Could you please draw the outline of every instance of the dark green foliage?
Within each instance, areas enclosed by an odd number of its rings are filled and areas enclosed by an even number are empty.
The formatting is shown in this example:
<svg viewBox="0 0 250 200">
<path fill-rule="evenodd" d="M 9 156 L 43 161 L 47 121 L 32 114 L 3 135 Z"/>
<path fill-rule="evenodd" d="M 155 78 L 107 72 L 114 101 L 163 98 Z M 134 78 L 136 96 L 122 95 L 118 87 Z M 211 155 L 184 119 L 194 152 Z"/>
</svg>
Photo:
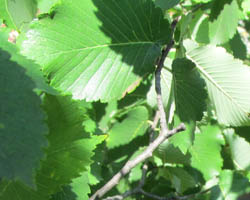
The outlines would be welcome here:
<svg viewBox="0 0 250 200">
<path fill-rule="evenodd" d="M 147 171 L 143 185 L 144 194 L 139 190 L 126 198 L 130 200 L 147 200 L 154 199 L 152 195 L 174 199 L 203 200 L 238 200 L 250 192 L 250 115 L 249 18 L 248 1 L 230 0 L 64 0 L 0 0 L 0 200 L 86 200 L 106 183 L 130 160 L 142 154 L 161 131 L 160 123 L 154 124 L 156 130 L 151 130 L 158 108 L 157 95 L 155 91 L 155 70 L 159 62 L 159 58 L 171 40 L 175 42 L 165 60 L 161 74 L 161 93 L 169 129 L 176 128 L 181 122 L 185 124 L 186 130 L 176 134 L 159 145 L 147 161 Z M 141 161 L 109 191 L 106 196 L 118 195 L 136 188 L 141 184 L 143 173 Z M 8 39 L 19 34 L 16 44 L 11 44 Z M 169 25 L 178 18 L 176 30 Z"/>
</svg>

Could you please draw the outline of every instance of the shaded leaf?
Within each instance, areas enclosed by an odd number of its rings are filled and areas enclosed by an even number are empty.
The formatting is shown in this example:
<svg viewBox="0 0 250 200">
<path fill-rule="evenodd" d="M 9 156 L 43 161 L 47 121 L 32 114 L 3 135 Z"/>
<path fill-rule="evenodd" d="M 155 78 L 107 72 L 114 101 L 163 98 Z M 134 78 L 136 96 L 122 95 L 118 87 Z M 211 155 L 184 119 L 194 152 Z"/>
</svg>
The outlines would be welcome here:
<svg viewBox="0 0 250 200">
<path fill-rule="evenodd" d="M 91 192 L 88 183 L 88 172 L 85 172 L 81 174 L 81 176 L 72 180 L 72 183 L 67 186 L 64 186 L 61 191 L 54 195 L 52 197 L 50 200 L 87 200 L 89 199 L 88 194 Z"/>
<path fill-rule="evenodd" d="M 48 144 L 45 136 L 48 132 L 48 128 L 44 121 L 46 117 L 44 113 L 41 109 L 41 99 L 33 91 L 36 87 L 34 82 L 26 73 L 25 68 L 33 64 L 30 63 L 22 57 L 17 55 L 16 49 L 9 43 L 4 41 L 6 38 L 3 33 L 0 33 L 0 95 L 1 93 L 0 102 L 0 141 L 1 139 L 0 148 L 0 177 L 4 177 L 7 180 L 18 180 L 30 186 L 35 187 L 34 176 L 35 170 L 40 167 L 40 160 L 46 156 L 43 151 Z"/>
<path fill-rule="evenodd" d="M 79 177 L 81 173 L 88 170 L 92 160 L 91 158 L 94 154 L 93 150 L 96 148 L 96 145 L 102 142 L 105 136 L 90 136 L 90 134 L 84 131 L 84 127 L 83 122 L 89 119 L 87 112 L 89 110 L 80 102 L 72 101 L 70 96 L 46 96 L 44 102 L 44 107 L 48 115 L 48 121 L 50 133 L 49 133 L 48 138 L 50 146 L 46 151 L 47 155 L 46 160 L 42 161 L 41 167 L 38 171 L 36 176 L 37 190 L 33 190 L 17 182 L 4 182 L 0 187 L 6 187 L 0 198 L 2 200 L 11 199 L 28 200 L 47 200 L 51 194 L 53 194 L 59 191 L 62 185 L 70 184 L 72 179 Z"/>
<path fill-rule="evenodd" d="M 245 60 L 247 57 L 247 49 L 244 43 L 241 38 L 240 34 L 237 31 L 233 38 L 229 41 L 230 49 L 232 50 L 233 54 L 234 57 L 237 58 L 242 59 L 240 60 Z"/>
<path fill-rule="evenodd" d="M 101 99 L 103 101 L 107 101 L 120 98 L 137 87 L 140 81 L 145 74 L 153 71 L 156 58 L 160 55 L 160 44 L 169 42 L 170 36 L 170 30 L 168 21 L 163 18 L 163 15 L 159 8 L 155 8 L 153 3 L 149 0 L 140 0 L 136 1 L 132 0 L 106 0 L 102 1 L 74 0 L 69 2 L 65 0 L 55 8 L 55 15 L 53 19 L 46 18 L 34 23 L 31 30 L 27 32 L 27 40 L 23 42 L 23 53 L 28 57 L 35 60 L 40 64 L 44 66 L 44 72 L 51 78 L 51 85 L 63 91 L 72 93 L 74 99 L 86 99 L 89 101 Z M 122 9 L 126 7 L 126 12 Z"/>
<path fill-rule="evenodd" d="M 49 86 L 47 82 L 49 81 L 45 78 L 40 70 L 40 66 L 34 63 L 34 61 L 28 59 L 21 55 L 20 56 L 19 50 L 16 45 L 12 44 L 13 43 L 8 42 L 8 36 L 7 32 L 0 32 L 0 47 L 9 53 L 11 57 L 10 59 L 15 62 L 19 65 L 23 67 L 26 71 L 25 70 L 26 75 L 30 77 L 34 83 L 34 87 L 33 90 L 40 91 L 40 90 L 50 94 L 56 95 L 59 93 L 58 92 Z"/>
<path fill-rule="evenodd" d="M 218 119 L 219 122 L 226 125 L 242 126 L 242 125 L 250 123 L 250 118 L 247 116 L 250 111 L 250 78 L 250 68 L 242 63 L 241 61 L 233 58 L 230 54 L 226 53 L 225 49 L 211 45 L 205 46 L 199 46 L 195 43 L 187 39 L 184 43 L 186 50 L 186 54 L 187 58 L 191 60 L 195 63 L 198 70 L 201 74 L 205 81 L 207 86 L 210 99 L 214 106 L 217 113 Z"/>
<path fill-rule="evenodd" d="M 221 172 L 219 179 L 219 186 L 215 186 L 211 191 L 211 200 L 237 200 L 239 196 L 240 196 L 243 194 L 248 194 L 246 193 L 250 192 L 250 184 L 248 180 L 240 174 L 236 172 L 234 172 L 230 170 L 225 170 Z"/>
<path fill-rule="evenodd" d="M 167 10 L 173 7 L 179 3 L 181 1 L 179 0 L 154 0 L 156 6 L 161 8 L 163 10 Z"/>
<path fill-rule="evenodd" d="M 167 179 L 171 181 L 172 185 L 173 185 L 177 192 L 181 194 L 187 190 L 187 189 L 196 187 L 197 185 L 195 180 L 193 176 L 187 171 L 182 167 L 166 167 L 163 169 L 161 169 L 159 173 Z"/>
<path fill-rule="evenodd" d="M 159 146 L 155 152 L 154 154 L 162 159 L 163 163 L 183 164 L 186 165 L 190 164 L 190 155 L 188 152 L 186 155 L 181 152 L 180 149 L 174 146 L 168 141 L 164 141 L 163 143 L 159 145 Z"/>
<path fill-rule="evenodd" d="M 195 67 L 195 64 L 189 60 L 185 59 L 175 59 L 172 66 L 174 86 L 175 105 L 176 109 L 176 113 L 179 119 L 175 118 L 175 123 L 177 127 L 182 121 L 186 124 L 187 128 L 186 130 L 182 132 L 177 134 L 171 138 L 171 141 L 174 145 L 179 147 L 182 151 L 185 154 L 190 146 L 191 146 L 193 141 L 196 122 L 202 119 L 203 113 L 206 108 L 206 103 L 207 93 L 205 89 L 205 81 L 201 78 L 199 73 Z"/>
</svg>

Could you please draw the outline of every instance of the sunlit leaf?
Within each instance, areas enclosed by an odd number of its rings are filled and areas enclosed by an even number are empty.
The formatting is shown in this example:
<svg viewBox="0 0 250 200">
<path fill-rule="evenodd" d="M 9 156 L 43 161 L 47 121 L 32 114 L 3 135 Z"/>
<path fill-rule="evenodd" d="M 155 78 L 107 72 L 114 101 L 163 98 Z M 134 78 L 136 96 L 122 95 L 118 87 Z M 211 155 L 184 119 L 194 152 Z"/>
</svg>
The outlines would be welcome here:
<svg viewBox="0 0 250 200">
<path fill-rule="evenodd" d="M 195 135 L 194 145 L 190 148 L 191 158 L 191 166 L 199 170 L 203 175 L 206 181 L 207 180 L 208 180 L 219 174 L 222 168 L 223 162 L 220 152 L 221 150 L 221 145 L 224 144 L 224 140 L 220 129 L 216 126 L 209 125 L 201 129 L 201 133 Z"/>
<path fill-rule="evenodd" d="M 169 22 L 164 19 L 160 8 L 156 8 L 151 0 L 140 0 L 136 1 L 132 0 L 106 0 L 102 1 L 96 0 L 91 1 L 87 0 L 73 0 L 69 2 L 67 0 L 63 0 L 61 4 L 56 6 L 54 18 L 44 18 L 34 23 L 26 35 L 28 39 L 23 44 L 23 54 L 44 66 L 44 72 L 48 75 L 51 80 L 51 85 L 59 89 L 63 92 L 72 93 L 74 99 L 86 99 L 89 101 L 101 99 L 103 101 L 120 98 L 137 87 L 143 76 L 150 72 L 153 72 L 156 58 L 161 54 L 160 44 L 169 42 L 171 32 L 169 26 Z"/>
<path fill-rule="evenodd" d="M 136 137 L 145 133 L 145 132 L 148 127 L 148 121 L 147 123 L 148 117 L 148 113 L 147 109 L 143 106 L 140 106 L 128 112 L 123 121 L 115 123 L 114 125 L 111 129 L 108 134 L 109 135 L 106 141 L 107 141 L 107 146 L 110 148 L 114 148 L 114 147 L 129 143 L 132 140 Z"/>
<path fill-rule="evenodd" d="M 211 45 L 203 46 L 199 46 L 195 43 L 189 40 L 185 41 L 186 54 L 187 58 L 191 60 L 195 63 L 198 70 L 201 74 L 205 81 L 208 89 L 208 93 L 211 100 L 216 110 L 219 122 L 223 124 L 228 125 L 241 126 L 250 123 L 250 119 L 248 115 L 250 111 L 250 78 L 250 68 L 242 63 L 240 60 L 234 59 L 232 55 L 226 53 L 225 49 Z"/>
</svg>

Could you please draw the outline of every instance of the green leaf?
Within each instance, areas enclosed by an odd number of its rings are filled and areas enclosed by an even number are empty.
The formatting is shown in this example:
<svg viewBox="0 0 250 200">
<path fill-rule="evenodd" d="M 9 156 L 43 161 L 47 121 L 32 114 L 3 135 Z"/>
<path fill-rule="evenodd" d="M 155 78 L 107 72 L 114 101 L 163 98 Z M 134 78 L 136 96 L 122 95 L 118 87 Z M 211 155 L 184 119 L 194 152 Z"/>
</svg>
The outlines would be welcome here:
<svg viewBox="0 0 250 200">
<path fill-rule="evenodd" d="M 164 63 L 164 67 L 161 72 L 161 88 L 164 107 L 167 107 L 168 102 L 171 88 L 172 78 L 171 65 L 172 67 L 172 60 L 168 58 L 167 57 Z M 152 80 L 152 83 L 150 89 L 147 94 L 147 102 L 151 107 L 156 108 L 157 106 L 157 97 L 155 89 L 155 76 Z"/>
<path fill-rule="evenodd" d="M 247 57 L 247 50 L 246 46 L 242 40 L 240 35 L 238 31 L 237 31 L 233 38 L 229 41 L 230 48 L 234 57 L 237 58 L 242 59 L 240 60 L 245 60 Z"/>
<path fill-rule="evenodd" d="M 198 11 L 193 14 L 193 18 L 189 26 L 191 33 L 191 35 L 192 39 L 199 43 L 201 43 L 208 44 L 210 40 L 209 37 L 208 32 L 209 34 L 209 18 L 205 15 L 203 11 Z"/>
<path fill-rule="evenodd" d="M 222 10 L 217 18 L 212 20 L 209 24 L 209 33 L 210 43 L 215 44 L 221 44 L 226 42 L 233 37 L 236 32 L 238 24 L 239 18 L 239 9 L 238 5 L 237 0 L 233 0 L 230 4 L 225 4 L 223 10 Z M 217 9 L 217 4 L 215 6 Z"/>
<path fill-rule="evenodd" d="M 163 10 L 167 10 L 173 7 L 179 3 L 181 1 L 179 0 L 152 0 L 154 1 L 156 6 L 161 8 Z"/>
<path fill-rule="evenodd" d="M 199 11 L 195 13 L 190 26 L 193 40 L 194 39 L 198 42 L 208 44 L 208 43 L 215 44 L 223 44 L 229 41 L 234 36 L 237 31 L 238 22 L 240 18 L 239 11 L 240 11 L 236 0 L 217 0 L 213 2 L 213 6 L 211 10 L 209 17 L 203 11 Z"/>
<path fill-rule="evenodd" d="M 71 184 L 68 185 L 63 187 L 62 191 L 61 191 L 54 195 L 52 197 L 50 200 L 87 200 L 89 199 L 88 194 L 91 192 L 88 183 L 88 172 L 83 172 L 80 177 L 73 179 Z"/>
<path fill-rule="evenodd" d="M 175 122 L 176 126 L 182 122 L 186 123 L 188 128 L 185 131 L 175 135 L 171 140 L 175 146 L 179 146 L 184 154 L 186 153 L 188 148 L 192 145 L 194 134 L 196 121 L 200 121 L 206 108 L 206 103 L 207 93 L 205 89 L 205 84 L 204 80 L 200 76 L 195 66 L 196 65 L 189 60 L 185 59 L 175 59 L 172 66 L 174 86 L 175 105 L 176 109 L 176 114 L 178 115 L 178 119 L 180 119 Z"/>
<path fill-rule="evenodd" d="M 214 106 L 218 116 L 218 120 L 221 124 L 239 126 L 245 125 L 250 123 L 249 112 L 250 114 L 250 78 L 250 68 L 242 63 L 241 61 L 233 58 L 230 54 L 226 53 L 225 49 L 211 45 L 205 46 L 199 46 L 195 43 L 187 39 L 184 43 L 186 50 L 186 54 L 187 58 L 191 60 L 195 63 L 198 70 L 201 74 L 207 84 L 208 92 L 210 99 Z"/>
<path fill-rule="evenodd" d="M 59 4 L 61 0 L 37 0 L 37 5 L 39 13 L 40 14 L 49 13 L 52 7 L 56 5 L 58 2 Z"/>
<path fill-rule="evenodd" d="M 203 175 L 205 180 L 208 180 L 219 174 L 222 168 L 223 162 L 223 161 L 220 154 L 221 149 L 221 145 L 224 144 L 224 140 L 220 129 L 216 126 L 209 125 L 201 129 L 201 133 L 196 134 L 195 136 L 195 140 L 193 145 L 190 149 L 191 157 L 191 166 L 199 170 Z"/>
<path fill-rule="evenodd" d="M 242 6 L 241 4 L 244 13 L 247 14 L 249 14 L 250 12 L 250 0 L 245 0 L 243 1 L 242 2 Z"/>
<path fill-rule="evenodd" d="M 250 143 L 249 143 L 243 138 L 238 136 L 232 131 L 227 131 L 225 134 L 226 140 L 229 145 L 231 152 L 231 154 L 234 164 L 238 170 L 244 170 L 249 171 L 250 169 L 250 156 L 249 158 L 250 152 Z"/>
<path fill-rule="evenodd" d="M 118 122 L 114 124 L 114 125 L 111 129 L 108 134 L 109 136 L 106 141 L 107 143 L 108 148 L 112 148 L 129 143 L 131 141 L 136 137 L 144 134 L 148 127 L 148 114 L 149 116 L 147 109 L 143 106 L 139 106 L 133 109 L 134 110 L 129 111 L 122 122 Z"/>
<path fill-rule="evenodd" d="M 91 157 L 94 155 L 93 151 L 96 147 L 96 145 L 102 142 L 105 136 L 90 136 L 90 134 L 84 131 L 84 127 L 83 122 L 89 120 L 88 114 L 88 110 L 85 105 L 78 101 L 72 101 L 70 96 L 46 96 L 44 102 L 44 107 L 48 115 L 49 132 L 48 139 L 50 145 L 48 149 L 46 150 L 47 156 L 46 160 L 42 161 L 41 167 L 38 171 L 36 176 L 37 190 L 33 190 L 17 182 L 3 182 L 5 189 L 0 198 L 0 200 L 12 199 L 27 200 L 47 200 L 51 194 L 59 191 L 62 185 L 70 184 L 72 179 L 79 177 L 81 173 L 88 170 L 92 161 Z M 15 188 L 15 192 L 13 192 L 13 188 Z"/>
<path fill-rule="evenodd" d="M 162 159 L 163 163 L 181 164 L 188 165 L 190 164 L 190 155 L 188 152 L 186 155 L 181 152 L 179 148 L 176 147 L 167 140 L 168 141 L 165 141 L 161 144 L 159 146 L 155 152 L 154 152 L 156 156 L 157 156 Z"/>
<path fill-rule="evenodd" d="M 89 101 L 101 99 L 103 101 L 122 98 L 126 93 L 131 91 L 137 86 L 144 75 L 153 71 L 156 58 L 160 55 L 160 44 L 167 43 L 170 39 L 171 31 L 169 27 L 169 22 L 163 18 L 163 14 L 159 8 L 155 8 L 153 3 L 149 0 L 105 0 L 101 1 L 97 0 L 73 0 L 69 2 L 64 0 L 55 9 L 55 15 L 52 19 L 48 17 L 34 23 L 31 29 L 27 33 L 28 40 L 23 42 L 23 53 L 28 57 L 35 60 L 44 67 L 44 72 L 51 78 L 51 85 L 67 93 L 72 93 L 74 99 L 85 99 Z M 123 8 L 127 8 L 125 12 Z"/>
<path fill-rule="evenodd" d="M 178 193 L 181 194 L 187 190 L 187 189 L 196 187 L 196 182 L 193 176 L 187 171 L 182 167 L 165 167 L 164 169 L 160 169 L 160 175 L 164 176 L 167 180 L 170 180 L 172 184 Z"/>
<path fill-rule="evenodd" d="M 20 30 L 22 27 L 24 25 L 30 22 L 35 16 L 37 11 L 36 2 L 35 0 L 19 0 L 15 1 L 11 0 L 0 0 L 0 18 L 4 19 L 5 23 L 8 27 L 16 30 Z"/>
<path fill-rule="evenodd" d="M 179 132 L 181 133 L 176 134 L 169 139 L 169 140 L 174 146 L 179 148 L 183 154 L 186 154 L 189 148 L 193 143 L 194 137 L 194 133 L 196 126 L 196 122 L 191 120 L 192 121 L 187 122 L 187 121 L 184 123 L 186 128 L 185 131 Z M 174 126 L 176 127 L 182 123 L 183 123 L 177 115 L 175 115 L 174 118 Z"/>
<path fill-rule="evenodd" d="M 133 182 L 138 181 L 141 179 L 142 173 L 142 169 L 143 163 L 139 163 L 138 165 L 133 168 L 129 174 L 129 179 L 128 177 L 129 182 Z M 140 154 L 145 150 L 145 147 L 142 147 L 138 149 L 130 158 L 130 160 L 133 159 Z"/>
<path fill-rule="evenodd" d="M 210 1 L 213 1 L 211 0 L 192 0 L 196 3 L 206 3 Z"/>
<path fill-rule="evenodd" d="M 8 37 L 7 33 L 3 32 L 0 32 L 0 47 L 9 53 L 11 57 L 10 59 L 18 64 L 23 67 L 26 71 L 25 70 L 26 75 L 30 77 L 34 83 L 34 88 L 32 89 L 36 91 L 40 91 L 40 90 L 50 94 L 56 95 L 59 93 L 58 92 L 49 86 L 47 82 L 49 81 L 45 78 L 40 70 L 40 66 L 34 63 L 34 61 L 28 59 L 21 55 L 20 56 L 19 50 L 16 45 L 12 44 L 13 43 L 8 42 Z"/>
<path fill-rule="evenodd" d="M 17 55 L 16 49 L 10 44 L 3 42 L 6 38 L 4 34 L 0 32 L 0 92 L 1 96 L 0 101 L 0 141 L 1 139 L 0 148 L 0 176 L 8 180 L 19 180 L 29 186 L 35 187 L 34 178 L 34 171 L 40 167 L 40 160 L 45 157 L 43 150 L 48 145 L 47 140 L 45 135 L 48 133 L 48 128 L 44 122 L 45 118 L 46 118 L 44 113 L 41 109 L 41 99 L 33 91 L 36 87 L 36 86 L 32 79 L 26 73 L 25 68 L 29 65 L 33 65 L 22 57 Z"/>
<path fill-rule="evenodd" d="M 91 165 L 89 171 L 90 171 L 88 175 L 89 183 L 91 185 L 95 185 L 99 183 L 99 182 L 103 180 L 102 171 L 102 165 L 105 161 L 106 152 L 105 149 L 105 143 L 100 143 L 102 144 L 98 145 L 94 151 L 95 155 L 92 158 L 93 162 L 94 161 Z"/>
<path fill-rule="evenodd" d="M 218 186 L 214 187 L 211 191 L 211 200 L 238 200 L 238 197 L 244 194 L 246 194 L 250 192 L 250 184 L 247 178 L 244 177 L 240 174 L 236 172 L 229 170 L 225 170 L 221 172 L 219 179 L 219 188 Z"/>
</svg>

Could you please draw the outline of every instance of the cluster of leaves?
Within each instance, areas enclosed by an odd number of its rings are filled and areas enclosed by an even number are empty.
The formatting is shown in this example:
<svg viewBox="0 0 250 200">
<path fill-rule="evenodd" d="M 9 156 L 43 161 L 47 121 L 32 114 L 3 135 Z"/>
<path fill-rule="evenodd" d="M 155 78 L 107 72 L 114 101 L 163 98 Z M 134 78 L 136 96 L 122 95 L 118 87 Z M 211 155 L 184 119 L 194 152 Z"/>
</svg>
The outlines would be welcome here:
<svg viewBox="0 0 250 200">
<path fill-rule="evenodd" d="M 0 0 L 0 171 L 0 200 L 85 200 L 112 177 L 127 161 L 142 152 L 149 143 L 150 124 L 157 109 L 154 72 L 156 60 L 161 54 L 161 49 L 172 40 L 171 22 L 177 18 L 181 18 L 174 33 L 175 45 L 165 62 L 161 77 L 162 94 L 170 128 L 177 126 L 181 122 L 185 122 L 186 130 L 172 137 L 159 146 L 151 159 L 144 188 L 147 192 L 167 197 L 186 196 L 194 194 L 191 199 L 208 200 L 235 200 L 239 197 L 250 192 L 250 74 L 249 36 L 250 0 L 52 0 Z M 138 184 L 142 173 L 140 164 L 108 194 L 113 195 L 130 190 Z M 16 44 L 8 42 L 9 35 L 15 31 L 19 33 Z M 137 194 L 127 199 L 151 199 L 143 194 Z"/>
</svg>

